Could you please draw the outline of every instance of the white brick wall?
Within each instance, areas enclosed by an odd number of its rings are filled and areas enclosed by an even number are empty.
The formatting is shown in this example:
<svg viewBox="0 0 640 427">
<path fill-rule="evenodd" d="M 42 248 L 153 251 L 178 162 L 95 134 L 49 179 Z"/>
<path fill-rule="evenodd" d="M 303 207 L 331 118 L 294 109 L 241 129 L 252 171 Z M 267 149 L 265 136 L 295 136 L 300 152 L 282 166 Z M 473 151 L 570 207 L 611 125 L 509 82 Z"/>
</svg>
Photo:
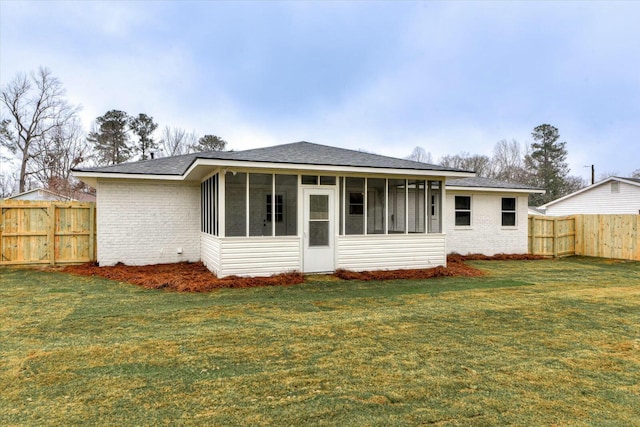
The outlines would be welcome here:
<svg viewBox="0 0 640 427">
<path fill-rule="evenodd" d="M 528 252 L 528 195 L 519 193 L 467 192 L 448 189 L 446 196 L 446 229 L 446 249 L 447 253 L 455 252 L 463 255 L 477 253 L 488 255 L 493 255 L 498 253 L 523 254 Z M 461 196 L 471 196 L 471 227 L 455 227 L 455 203 L 454 199 L 456 195 Z M 517 197 L 516 227 L 502 227 L 501 222 L 501 197 Z"/>
<path fill-rule="evenodd" d="M 97 226 L 98 264 L 103 265 L 113 265 L 119 262 L 130 265 L 140 265 L 200 260 L 200 184 L 150 181 L 98 180 L 97 191 Z M 182 248 L 182 254 L 177 253 L 178 248 Z"/>
</svg>

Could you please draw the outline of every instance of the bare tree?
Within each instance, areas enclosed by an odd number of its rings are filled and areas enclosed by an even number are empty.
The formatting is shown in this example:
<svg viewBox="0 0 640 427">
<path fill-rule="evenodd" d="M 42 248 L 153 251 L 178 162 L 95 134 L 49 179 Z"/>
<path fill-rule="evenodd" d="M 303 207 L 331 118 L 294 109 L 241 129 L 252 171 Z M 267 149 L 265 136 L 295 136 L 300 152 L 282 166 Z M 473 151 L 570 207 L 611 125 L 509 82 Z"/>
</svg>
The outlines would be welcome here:
<svg viewBox="0 0 640 427">
<path fill-rule="evenodd" d="M 7 110 L 10 117 L 9 122 L 5 122 L 4 131 L 0 133 L 0 144 L 8 148 L 13 154 L 18 156 L 20 167 L 18 191 L 24 193 L 29 175 L 39 172 L 32 160 L 42 156 L 45 152 L 45 140 L 59 128 L 76 116 L 77 108 L 69 105 L 65 98 L 65 92 L 61 83 L 57 78 L 53 77 L 50 70 L 41 67 L 38 71 L 30 74 L 19 73 L 2 91 L 0 98 L 3 107 Z"/>
<path fill-rule="evenodd" d="M 197 146 L 198 138 L 195 132 L 188 132 L 182 128 L 165 126 L 162 132 L 160 144 L 165 156 L 171 156 L 185 154 L 189 153 L 196 144 Z"/>
<path fill-rule="evenodd" d="M 429 164 L 433 163 L 433 159 L 431 153 L 426 151 L 423 147 L 416 146 L 410 155 L 405 158 L 408 160 L 412 160 L 418 162 L 425 163 L 429 163 Z"/>
<path fill-rule="evenodd" d="M 87 142 L 79 120 L 74 119 L 59 127 L 44 140 L 44 154 L 34 159 L 37 171 L 34 175 L 41 185 L 59 194 L 74 197 L 81 186 L 80 182 L 71 175 L 71 169 L 87 161 L 90 154 L 90 148 Z"/>
<path fill-rule="evenodd" d="M 0 199 L 5 198 L 10 196 L 16 192 L 16 182 L 17 182 L 15 174 L 4 170 L 0 170 Z"/>
<path fill-rule="evenodd" d="M 453 168 L 466 170 L 475 171 L 478 176 L 483 177 L 490 177 L 492 174 L 492 167 L 491 160 L 488 156 L 482 155 L 472 155 L 466 152 L 454 155 L 445 155 L 440 160 L 440 165 Z"/>
<path fill-rule="evenodd" d="M 504 139 L 497 142 L 494 148 L 492 160 L 492 166 L 493 172 L 492 177 L 498 179 L 516 183 L 520 183 L 524 184 L 529 182 L 530 178 L 525 166 L 524 160 L 529 151 L 525 145 L 524 149 L 517 140 L 513 139 L 510 142 Z"/>
<path fill-rule="evenodd" d="M 620 175 L 618 171 L 614 170 L 612 171 L 605 171 L 601 173 L 598 174 L 597 181 L 595 182 L 598 182 L 606 179 L 610 177 L 619 177 Z"/>
<path fill-rule="evenodd" d="M 631 177 L 636 178 L 640 178 L 640 169 L 637 169 L 631 173 Z"/>
</svg>

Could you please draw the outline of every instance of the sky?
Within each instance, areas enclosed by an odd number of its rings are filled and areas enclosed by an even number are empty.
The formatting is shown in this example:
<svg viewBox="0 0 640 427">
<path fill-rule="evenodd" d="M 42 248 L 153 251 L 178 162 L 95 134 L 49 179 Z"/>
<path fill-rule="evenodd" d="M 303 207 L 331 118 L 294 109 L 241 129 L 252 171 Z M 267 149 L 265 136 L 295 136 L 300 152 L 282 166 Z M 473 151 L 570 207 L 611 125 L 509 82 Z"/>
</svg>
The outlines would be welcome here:
<svg viewBox="0 0 640 427">
<path fill-rule="evenodd" d="M 491 156 L 496 142 L 505 139 L 531 145 L 533 128 L 543 123 L 558 127 L 561 141 L 566 141 L 571 174 L 590 179 L 590 164 L 595 166 L 596 174 L 629 175 L 640 166 L 640 2 L 495 2 L 329 1 L 325 2 L 121 1 L 0 1 L 0 86 L 4 86 L 18 74 L 46 67 L 64 84 L 69 102 L 81 106 L 80 116 L 87 132 L 97 117 L 112 109 L 151 115 L 158 124 L 221 137 L 236 151 L 302 140 L 404 158 L 417 146 L 432 154 L 434 161 L 447 154 L 470 153 Z"/>
</svg>

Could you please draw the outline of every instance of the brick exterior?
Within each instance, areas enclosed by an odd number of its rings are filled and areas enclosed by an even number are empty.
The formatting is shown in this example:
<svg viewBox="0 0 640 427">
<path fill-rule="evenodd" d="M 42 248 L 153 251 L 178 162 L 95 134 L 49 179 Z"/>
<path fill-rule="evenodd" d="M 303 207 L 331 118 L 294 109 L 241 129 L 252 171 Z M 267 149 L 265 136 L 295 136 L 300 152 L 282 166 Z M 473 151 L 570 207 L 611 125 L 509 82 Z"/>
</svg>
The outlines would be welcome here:
<svg viewBox="0 0 640 427">
<path fill-rule="evenodd" d="M 488 255 L 493 255 L 498 253 L 523 254 L 528 253 L 528 195 L 520 193 L 508 193 L 460 191 L 448 189 L 446 195 L 445 225 L 447 253 L 471 254 L 478 253 Z M 471 227 L 455 227 L 455 195 L 462 196 L 471 196 Z M 502 227 L 501 222 L 501 197 L 517 197 L 516 227 Z"/>
<path fill-rule="evenodd" d="M 130 265 L 139 265 L 200 260 L 200 183 L 176 183 L 164 181 L 145 181 L 99 180 L 97 188 L 97 226 L 98 264 L 103 265 L 113 265 L 119 262 Z M 178 254 L 178 248 L 182 248 L 182 254 Z"/>
</svg>

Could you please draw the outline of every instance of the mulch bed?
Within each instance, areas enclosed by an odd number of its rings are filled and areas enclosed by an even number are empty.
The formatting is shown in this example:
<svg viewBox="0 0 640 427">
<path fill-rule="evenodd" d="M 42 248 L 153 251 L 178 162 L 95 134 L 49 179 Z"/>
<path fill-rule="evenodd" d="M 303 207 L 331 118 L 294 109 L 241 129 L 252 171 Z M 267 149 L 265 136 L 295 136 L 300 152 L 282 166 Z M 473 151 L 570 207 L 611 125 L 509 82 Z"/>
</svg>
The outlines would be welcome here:
<svg viewBox="0 0 640 427">
<path fill-rule="evenodd" d="M 231 276 L 219 279 L 200 262 L 188 263 L 161 264 L 140 266 L 130 266 L 122 264 L 111 266 L 101 267 L 94 263 L 62 267 L 61 271 L 68 273 L 87 276 L 97 276 L 129 283 L 152 289 L 164 289 L 182 292 L 206 292 L 223 288 L 244 288 L 268 286 L 286 286 L 304 283 L 305 278 L 302 273 L 294 272 L 275 275 L 268 277 L 243 277 Z M 340 279 L 365 281 L 374 280 L 425 279 L 434 277 L 453 276 L 473 277 L 482 276 L 483 272 L 466 264 L 465 260 L 518 260 L 543 259 L 539 256 L 502 254 L 494 256 L 474 255 L 464 256 L 453 254 L 447 257 L 447 267 L 439 267 L 424 269 L 402 270 L 388 270 L 356 272 L 345 270 L 338 270 L 334 275 Z"/>
</svg>

